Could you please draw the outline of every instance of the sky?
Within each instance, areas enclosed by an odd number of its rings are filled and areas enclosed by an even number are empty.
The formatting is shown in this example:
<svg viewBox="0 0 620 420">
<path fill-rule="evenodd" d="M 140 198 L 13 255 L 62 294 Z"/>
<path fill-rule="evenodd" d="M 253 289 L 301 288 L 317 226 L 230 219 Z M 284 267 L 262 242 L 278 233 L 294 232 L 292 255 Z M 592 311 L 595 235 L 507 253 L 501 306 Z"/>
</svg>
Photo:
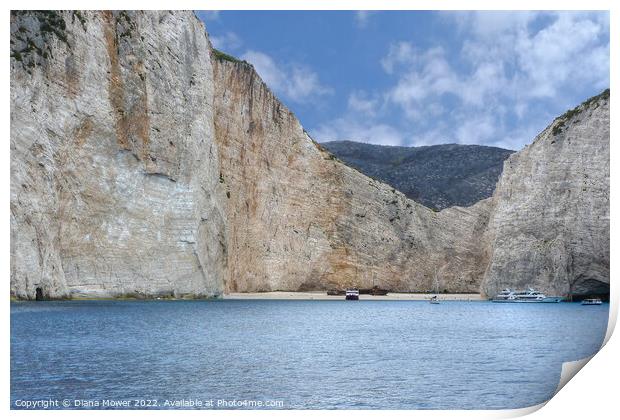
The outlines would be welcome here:
<svg viewBox="0 0 620 420">
<path fill-rule="evenodd" d="M 528 144 L 556 117 L 609 87 L 609 12 L 537 12 L 357 11 L 202 11 L 196 13 L 204 22 L 214 47 L 253 64 L 260 76 L 317 141 L 349 140 L 386 145 L 415 146 L 451 143 L 488 145 L 517 150 Z"/>
</svg>

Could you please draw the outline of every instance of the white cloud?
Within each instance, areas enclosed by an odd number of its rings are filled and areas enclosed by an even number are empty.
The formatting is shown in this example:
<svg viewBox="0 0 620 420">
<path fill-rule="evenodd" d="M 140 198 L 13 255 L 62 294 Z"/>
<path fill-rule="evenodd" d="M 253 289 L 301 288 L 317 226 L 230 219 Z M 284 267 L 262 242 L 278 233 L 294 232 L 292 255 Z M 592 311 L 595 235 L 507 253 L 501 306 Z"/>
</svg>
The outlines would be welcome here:
<svg viewBox="0 0 620 420">
<path fill-rule="evenodd" d="M 345 115 L 322 124 L 311 132 L 313 136 L 319 142 L 339 140 L 348 140 L 385 145 L 402 145 L 405 137 L 402 131 L 397 128 L 378 120 L 378 116 L 385 112 L 381 97 L 376 94 L 372 94 L 362 90 L 355 90 L 349 95 L 347 103 L 347 111 Z"/>
<path fill-rule="evenodd" d="M 531 98 L 555 97 L 571 83 L 585 85 L 592 83 L 602 88 L 609 84 L 609 42 L 602 39 L 608 34 L 608 21 L 604 13 L 572 12 L 474 12 L 453 14 L 465 39 L 461 52 L 462 57 L 474 68 L 493 63 L 501 63 L 504 68 L 503 74 L 505 79 L 502 84 L 506 93 Z M 513 74 L 508 75 L 508 69 L 514 70 Z"/>
<path fill-rule="evenodd" d="M 384 145 L 401 145 L 403 142 L 403 136 L 399 130 L 389 125 L 380 123 L 376 124 L 369 122 L 362 122 L 349 118 L 341 118 L 322 125 L 312 131 L 312 135 L 317 141 L 322 142 L 338 140 L 349 140 Z"/>
<path fill-rule="evenodd" d="M 248 50 L 240 57 L 253 65 L 258 73 L 266 84 L 277 93 L 282 95 L 286 98 L 299 103 L 304 103 L 314 101 L 323 96 L 332 94 L 333 90 L 329 87 L 322 84 L 321 83 L 317 74 L 307 67 L 299 64 L 280 63 L 276 63 L 273 58 L 263 52 Z"/>
<path fill-rule="evenodd" d="M 381 60 L 381 64 L 383 68 L 388 74 L 392 74 L 395 66 L 400 64 L 407 63 L 411 63 L 415 58 L 415 54 L 414 49 L 411 43 L 404 41 L 391 44 L 389 50 L 388 55 Z"/>
<path fill-rule="evenodd" d="M 462 87 L 463 83 L 456 72 L 452 69 L 446 58 L 444 50 L 440 47 L 434 47 L 420 53 L 409 47 L 404 47 L 402 43 L 395 51 L 397 52 L 393 59 L 389 61 L 388 69 L 393 70 L 396 63 L 406 67 L 398 74 L 399 79 L 395 86 L 387 93 L 388 100 L 401 107 L 408 118 L 415 119 L 424 117 L 431 104 L 439 105 L 440 96 L 447 93 L 458 95 L 463 95 Z M 410 51 L 410 55 L 405 55 L 403 51 Z"/>
<path fill-rule="evenodd" d="M 361 10 L 355 12 L 355 20 L 359 28 L 364 28 L 368 25 L 370 16 L 376 13 L 377 12 L 371 11 L 361 11 Z"/>
<path fill-rule="evenodd" d="M 522 137 L 535 134 L 552 118 L 544 109 L 574 106 L 574 96 L 580 94 L 580 89 L 603 89 L 609 85 L 609 55 L 608 20 L 599 14 L 568 12 L 555 13 L 545 12 L 535 13 L 472 12 L 449 14 L 449 23 L 456 24 L 462 42 L 456 45 L 458 54 L 439 45 L 421 49 L 408 40 L 393 43 L 380 63 L 386 73 L 396 78 L 395 83 L 384 93 L 388 105 L 401 110 L 406 118 L 400 125 L 408 138 L 417 144 L 434 144 L 434 137 L 442 133 L 432 128 L 439 118 L 448 123 L 442 137 L 461 143 L 499 144 L 515 148 L 533 139 Z M 504 121 L 511 118 L 519 121 L 520 129 L 510 128 Z"/>
<path fill-rule="evenodd" d="M 449 23 L 456 23 L 458 30 L 466 36 L 493 41 L 497 41 L 497 36 L 503 36 L 510 33 L 526 30 L 528 26 L 539 14 L 538 12 L 522 11 L 517 12 L 509 11 L 465 11 L 463 12 L 443 12 L 442 14 Z"/>
<path fill-rule="evenodd" d="M 529 94 L 533 97 L 554 97 L 560 89 L 568 83 L 587 83 L 608 84 L 609 55 L 608 50 L 608 45 L 598 46 L 599 37 L 604 30 L 601 24 L 588 18 L 570 13 L 559 14 L 555 22 L 532 36 L 521 34 L 516 37 L 515 48 L 519 69 L 523 72 L 526 83 L 530 85 Z"/>
<path fill-rule="evenodd" d="M 315 72 L 304 66 L 294 65 L 290 71 L 288 77 L 288 81 L 286 91 L 287 96 L 297 102 L 302 102 L 309 98 L 333 94 L 332 89 L 320 83 L 318 75 Z"/>
<path fill-rule="evenodd" d="M 320 142 L 339 140 L 348 140 L 385 145 L 402 145 L 405 137 L 402 131 L 397 128 L 378 120 L 379 116 L 385 111 L 381 97 L 375 93 L 371 93 L 361 90 L 355 90 L 349 95 L 347 103 L 347 112 L 341 117 L 322 124 L 312 131 L 313 137 Z"/>
<path fill-rule="evenodd" d="M 391 50 L 388 58 L 383 60 L 382 64 L 389 72 L 393 72 L 397 63 L 405 68 L 398 73 L 399 78 L 396 84 L 387 94 L 389 100 L 400 106 L 408 117 L 414 119 L 426 117 L 429 113 L 436 116 L 444 108 L 441 104 L 442 95 L 449 94 L 459 99 L 463 105 L 480 107 L 485 105 L 489 95 L 494 95 L 511 82 L 505 78 L 504 63 L 495 61 L 482 63 L 473 69 L 471 73 L 462 74 L 449 63 L 447 55 L 442 47 L 433 47 L 423 52 L 419 52 L 404 43 L 400 43 L 397 47 Z"/>
<path fill-rule="evenodd" d="M 496 128 L 496 120 L 493 116 L 487 115 L 482 115 L 470 119 L 468 118 L 463 121 L 459 126 L 455 127 L 455 137 L 458 143 L 463 144 L 476 144 L 480 143 L 485 144 L 493 141 L 495 136 L 497 135 Z"/>
<path fill-rule="evenodd" d="M 354 91 L 349 95 L 348 100 L 348 109 L 354 112 L 370 116 L 375 116 L 379 107 L 378 100 L 375 98 L 370 98 L 365 91 Z"/>
<path fill-rule="evenodd" d="M 410 146 L 425 146 L 441 144 L 453 143 L 456 141 L 451 136 L 451 128 L 446 126 L 442 121 L 437 121 L 437 123 L 433 125 L 433 127 L 417 133 L 409 135 L 405 145 Z"/>
<path fill-rule="evenodd" d="M 251 63 L 255 68 L 265 83 L 275 90 L 280 89 L 282 84 L 284 83 L 285 76 L 284 74 L 269 55 L 257 51 L 249 50 L 243 54 L 241 58 Z"/>
<path fill-rule="evenodd" d="M 212 10 L 202 10 L 204 11 L 199 11 L 199 15 L 205 20 L 212 20 L 210 21 L 218 20 L 219 18 L 220 11 Z"/>
<path fill-rule="evenodd" d="M 220 35 L 211 35 L 210 38 L 212 45 L 217 49 L 223 51 L 232 51 L 237 49 L 242 46 L 242 41 L 240 37 L 235 33 L 230 31 Z"/>
</svg>

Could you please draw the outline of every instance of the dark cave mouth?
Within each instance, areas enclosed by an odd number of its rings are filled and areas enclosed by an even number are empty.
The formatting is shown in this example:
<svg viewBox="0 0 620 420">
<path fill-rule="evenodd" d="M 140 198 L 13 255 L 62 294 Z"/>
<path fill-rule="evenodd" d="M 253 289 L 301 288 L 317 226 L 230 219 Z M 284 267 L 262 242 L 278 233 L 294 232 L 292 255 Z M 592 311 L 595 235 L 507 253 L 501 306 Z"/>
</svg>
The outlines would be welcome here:
<svg viewBox="0 0 620 420">
<path fill-rule="evenodd" d="M 599 298 L 605 302 L 609 302 L 610 292 L 610 284 L 596 279 L 588 278 L 578 280 L 571 285 L 570 299 L 573 301 L 580 301 L 584 299 Z"/>
</svg>

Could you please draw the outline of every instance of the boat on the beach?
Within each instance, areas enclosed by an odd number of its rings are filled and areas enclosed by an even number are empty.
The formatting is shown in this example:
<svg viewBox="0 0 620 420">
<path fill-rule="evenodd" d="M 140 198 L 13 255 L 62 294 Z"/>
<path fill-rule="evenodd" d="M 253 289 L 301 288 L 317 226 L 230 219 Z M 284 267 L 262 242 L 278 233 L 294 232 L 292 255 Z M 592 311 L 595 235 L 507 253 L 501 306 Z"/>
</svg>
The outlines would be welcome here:
<svg viewBox="0 0 620 420">
<path fill-rule="evenodd" d="M 581 304 L 584 305 L 600 305 L 602 304 L 602 300 L 597 298 L 589 298 L 591 299 L 586 299 L 582 300 Z"/>
<path fill-rule="evenodd" d="M 373 288 L 367 289 L 350 289 L 353 290 L 357 290 L 359 295 L 383 296 L 387 295 L 389 291 L 385 289 L 382 289 L 376 286 L 371 287 Z M 332 289 L 327 291 L 327 296 L 342 296 L 346 295 L 346 290 Z"/>
<path fill-rule="evenodd" d="M 540 291 L 531 288 L 521 291 L 516 291 L 508 288 L 503 290 L 492 300 L 492 302 L 501 303 L 557 303 L 562 301 L 562 297 L 548 297 Z"/>
<path fill-rule="evenodd" d="M 359 290 L 357 289 L 347 289 L 345 295 L 345 300 L 359 300 Z"/>
<path fill-rule="evenodd" d="M 438 304 L 441 302 L 437 299 L 439 298 L 435 295 L 431 297 L 429 301 L 432 304 Z"/>
</svg>

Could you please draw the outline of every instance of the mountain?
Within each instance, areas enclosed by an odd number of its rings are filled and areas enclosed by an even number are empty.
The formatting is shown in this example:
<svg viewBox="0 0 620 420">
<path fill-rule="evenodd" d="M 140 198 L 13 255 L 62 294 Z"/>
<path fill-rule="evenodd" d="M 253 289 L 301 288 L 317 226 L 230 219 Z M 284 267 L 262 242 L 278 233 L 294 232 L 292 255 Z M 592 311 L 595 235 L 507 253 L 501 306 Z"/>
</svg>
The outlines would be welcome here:
<svg viewBox="0 0 620 420">
<path fill-rule="evenodd" d="M 514 151 L 493 147 L 474 145 L 463 145 L 451 144 L 416 147 L 383 146 L 349 141 L 332 141 L 321 144 L 343 162 L 369 176 L 393 186 L 410 198 L 426 206 L 437 210 L 454 206 L 467 207 L 492 195 L 502 170 L 503 163 Z"/>
<path fill-rule="evenodd" d="M 441 291 L 492 294 L 501 287 L 536 286 L 548 294 L 570 295 L 599 294 L 609 290 L 609 90 L 552 121 L 531 145 L 507 158 L 494 195 L 469 207 L 449 207 L 438 212 L 410 199 L 393 187 L 369 177 L 343 163 L 309 137 L 296 117 L 280 102 L 250 64 L 213 50 L 203 24 L 189 11 L 26 11 L 11 13 L 10 166 L 10 294 L 15 298 L 214 297 L 226 292 L 322 290 L 354 286 L 365 288 L 376 286 L 393 291 L 427 291 L 438 287 Z"/>
</svg>

